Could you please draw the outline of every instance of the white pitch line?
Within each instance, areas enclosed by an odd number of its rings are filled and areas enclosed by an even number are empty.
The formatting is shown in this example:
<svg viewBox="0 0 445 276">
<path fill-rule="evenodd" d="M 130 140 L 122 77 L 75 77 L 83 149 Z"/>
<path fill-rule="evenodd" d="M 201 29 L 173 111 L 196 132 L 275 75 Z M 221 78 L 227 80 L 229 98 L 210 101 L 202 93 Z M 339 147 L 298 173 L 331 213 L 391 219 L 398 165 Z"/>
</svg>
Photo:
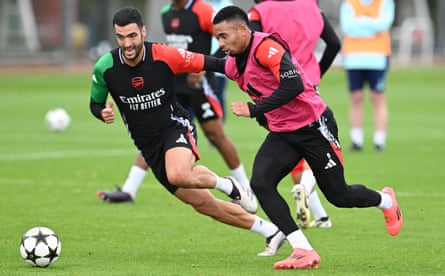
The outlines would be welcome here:
<svg viewBox="0 0 445 276">
<path fill-rule="evenodd" d="M 18 153 L 4 154 L 0 154 L 0 161 L 24 161 L 29 160 L 52 159 L 77 158 L 81 157 L 94 156 L 118 156 L 133 155 L 137 152 L 135 150 L 125 149 L 114 149 L 112 150 L 91 150 L 69 151 L 43 152 Z"/>
</svg>

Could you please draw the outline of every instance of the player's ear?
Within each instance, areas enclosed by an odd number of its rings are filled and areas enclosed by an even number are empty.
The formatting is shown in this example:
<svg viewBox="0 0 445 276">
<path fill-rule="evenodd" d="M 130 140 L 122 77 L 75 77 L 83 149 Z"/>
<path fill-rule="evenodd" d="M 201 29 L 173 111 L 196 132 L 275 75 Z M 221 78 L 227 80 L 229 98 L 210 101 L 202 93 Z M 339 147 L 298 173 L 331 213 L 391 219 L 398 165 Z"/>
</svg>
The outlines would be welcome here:
<svg viewBox="0 0 445 276">
<path fill-rule="evenodd" d="M 237 29 L 242 32 L 250 32 L 250 31 L 249 27 L 245 24 L 240 23 L 240 25 L 239 23 Z"/>
<path fill-rule="evenodd" d="M 144 39 L 147 34 L 147 30 L 145 25 L 143 25 L 141 31 L 142 39 L 143 37 Z"/>
</svg>

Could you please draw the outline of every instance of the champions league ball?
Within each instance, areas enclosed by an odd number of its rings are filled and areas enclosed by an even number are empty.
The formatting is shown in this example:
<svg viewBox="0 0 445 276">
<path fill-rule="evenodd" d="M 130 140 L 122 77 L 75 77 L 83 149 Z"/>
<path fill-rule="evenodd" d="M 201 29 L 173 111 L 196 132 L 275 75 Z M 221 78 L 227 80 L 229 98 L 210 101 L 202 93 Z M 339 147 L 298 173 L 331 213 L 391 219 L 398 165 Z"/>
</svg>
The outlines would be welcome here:
<svg viewBox="0 0 445 276">
<path fill-rule="evenodd" d="M 71 119 L 68 113 L 62 108 L 56 108 L 51 110 L 50 110 L 46 113 L 45 118 L 45 122 L 47 126 L 51 131 L 60 132 L 64 131 L 65 130 L 69 127 L 71 120 Z"/>
<path fill-rule="evenodd" d="M 56 233 L 52 230 L 46 227 L 34 227 L 26 232 L 23 236 L 21 240 L 20 247 L 20 253 L 23 259 L 28 263 L 33 266 L 40 267 L 47 267 L 56 261 L 60 255 L 61 251 L 61 243 Z"/>
</svg>

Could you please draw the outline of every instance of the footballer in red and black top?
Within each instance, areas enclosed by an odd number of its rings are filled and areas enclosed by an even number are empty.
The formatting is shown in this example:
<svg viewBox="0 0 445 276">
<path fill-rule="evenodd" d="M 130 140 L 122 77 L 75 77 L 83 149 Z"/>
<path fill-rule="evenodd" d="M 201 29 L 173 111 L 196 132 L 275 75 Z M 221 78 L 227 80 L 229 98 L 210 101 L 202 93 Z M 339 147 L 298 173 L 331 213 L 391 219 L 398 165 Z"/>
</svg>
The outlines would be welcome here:
<svg viewBox="0 0 445 276">
<path fill-rule="evenodd" d="M 212 20 L 214 13 L 213 7 L 208 3 L 201 0 L 173 0 L 171 3 L 163 7 L 161 11 L 161 16 L 163 27 L 168 45 L 195 52 L 209 55 L 211 51 L 211 45 L 213 34 L 213 29 Z M 221 105 L 217 98 L 216 93 L 217 88 L 216 79 L 213 72 L 206 72 L 205 76 L 195 86 L 191 86 L 187 80 L 188 74 L 180 74 L 176 75 L 176 90 L 179 103 L 187 109 L 192 108 L 194 114 L 200 122 L 204 122 L 215 119 L 222 118 L 223 114 Z M 203 110 L 204 106 L 208 110 Z"/>
</svg>

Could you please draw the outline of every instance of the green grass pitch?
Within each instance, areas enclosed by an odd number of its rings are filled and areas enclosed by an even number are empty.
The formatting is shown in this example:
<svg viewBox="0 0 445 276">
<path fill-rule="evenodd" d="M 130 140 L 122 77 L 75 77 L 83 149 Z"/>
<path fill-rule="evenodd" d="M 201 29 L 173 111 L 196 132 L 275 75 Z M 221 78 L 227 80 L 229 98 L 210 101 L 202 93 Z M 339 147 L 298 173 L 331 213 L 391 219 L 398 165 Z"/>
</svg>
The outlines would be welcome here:
<svg viewBox="0 0 445 276">
<path fill-rule="evenodd" d="M 290 254 L 288 243 L 274 257 L 260 258 L 255 255 L 264 248 L 264 240 L 257 234 L 227 226 L 195 213 L 190 207 L 182 204 L 161 187 L 149 172 L 142 185 L 134 204 L 112 205 L 101 202 L 95 194 L 98 189 L 112 189 L 123 182 L 134 160 L 136 152 L 119 118 L 114 125 L 106 125 L 93 118 L 88 109 L 90 73 L 48 72 L 4 72 L 0 76 L 0 275 L 279 275 L 444 275 L 445 205 L 445 67 L 426 69 L 392 69 L 388 75 L 387 96 L 390 111 L 387 149 L 382 153 L 374 152 L 372 142 L 372 110 L 368 100 L 366 106 L 366 142 L 364 152 L 358 153 L 344 152 L 347 182 L 362 183 L 376 190 L 388 185 L 395 187 L 404 216 L 404 226 L 398 237 L 392 237 L 387 234 L 381 212 L 375 208 L 361 209 L 337 209 L 320 196 L 333 222 L 333 229 L 308 229 L 305 233 L 322 258 L 318 269 L 299 271 L 273 271 L 272 264 Z M 33 268 L 22 260 L 19 253 L 20 236 L 28 229 L 38 225 L 50 227 L 58 233 L 62 242 L 62 251 L 59 260 L 48 268 Z M 339 125 L 341 142 L 345 150 L 349 145 L 347 112 L 348 106 L 345 75 L 341 69 L 334 68 L 325 76 L 320 87 L 321 95 L 334 111 Z M 265 133 L 253 120 L 229 116 L 226 123 L 227 134 L 236 145 L 249 176 L 254 155 Z M 71 114 L 72 124 L 65 133 L 53 133 L 47 130 L 43 121 L 46 111 L 55 107 L 63 107 Z M 220 156 L 200 133 L 199 143 L 202 159 L 199 163 L 206 165 L 221 175 L 229 174 Z M 294 211 L 290 178 L 285 178 L 278 187 Z M 248 99 L 231 83 L 228 93 L 228 101 Z M 216 196 L 224 198 L 221 192 L 215 191 Z"/>
</svg>

